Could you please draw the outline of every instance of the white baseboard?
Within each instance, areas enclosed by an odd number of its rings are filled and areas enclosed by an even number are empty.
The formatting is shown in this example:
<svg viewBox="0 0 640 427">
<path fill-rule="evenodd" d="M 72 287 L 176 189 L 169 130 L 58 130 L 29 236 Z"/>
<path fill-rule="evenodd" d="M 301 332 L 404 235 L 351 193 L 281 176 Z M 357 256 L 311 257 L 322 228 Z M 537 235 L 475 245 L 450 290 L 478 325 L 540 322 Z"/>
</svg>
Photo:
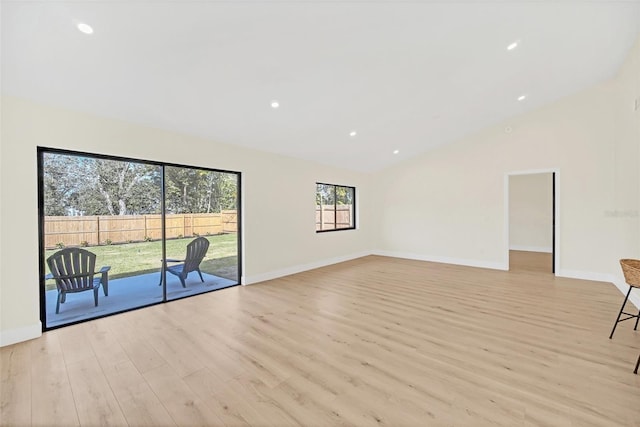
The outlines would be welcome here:
<svg viewBox="0 0 640 427">
<path fill-rule="evenodd" d="M 356 253 L 343 256 L 316 261 L 311 263 L 293 266 L 269 272 L 246 277 L 243 284 L 250 285 L 302 272 L 335 264 L 371 255 L 371 252 L 367 251 Z"/>
<path fill-rule="evenodd" d="M 499 270 L 509 270 L 501 263 L 472 260 L 415 254 L 399 252 L 377 250 L 371 254 L 375 255 L 434 262 L 484 268 Z M 562 277 L 605 282 L 614 284 L 624 296 L 628 292 L 629 286 L 625 283 L 623 279 L 611 274 L 572 270 L 565 270 L 557 271 L 556 275 Z M 628 300 L 640 309 L 640 292 L 633 291 Z"/>
<path fill-rule="evenodd" d="M 36 324 L 32 325 L 14 329 L 0 331 L 0 347 L 2 347 L 40 337 L 42 334 L 42 326 L 40 321 Z"/>
<path fill-rule="evenodd" d="M 511 250 L 518 251 L 536 252 L 547 253 L 552 253 L 552 247 L 533 246 L 515 245 L 511 245 L 509 249 Z"/>
<path fill-rule="evenodd" d="M 498 270 L 508 270 L 502 262 L 494 262 L 474 260 L 435 256 L 402 252 L 376 250 L 371 254 L 375 255 L 424 261 L 458 265 L 491 269 Z"/>
<path fill-rule="evenodd" d="M 613 282 L 615 277 L 610 274 L 575 270 L 560 269 L 556 272 L 556 276 L 568 278 L 572 278 L 576 279 L 596 281 L 609 282 Z"/>
</svg>

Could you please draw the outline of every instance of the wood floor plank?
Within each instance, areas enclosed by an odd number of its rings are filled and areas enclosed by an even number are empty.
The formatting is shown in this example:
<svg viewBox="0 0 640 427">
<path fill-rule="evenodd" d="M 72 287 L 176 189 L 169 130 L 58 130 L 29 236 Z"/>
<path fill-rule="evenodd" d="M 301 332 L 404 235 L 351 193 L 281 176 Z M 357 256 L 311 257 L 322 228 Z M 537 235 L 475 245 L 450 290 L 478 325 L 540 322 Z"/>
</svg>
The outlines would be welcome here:
<svg viewBox="0 0 640 427">
<path fill-rule="evenodd" d="M 34 385 L 32 392 L 31 400 L 33 409 L 32 414 L 32 424 L 39 426 L 75 426 L 80 424 L 77 412 L 71 385 L 69 381 L 68 373 L 57 332 L 44 335 L 41 339 L 30 341 L 31 347 L 31 373 Z"/>
<path fill-rule="evenodd" d="M 0 422 L 4 425 L 31 425 L 32 419 L 31 397 L 32 393 L 30 343 L 26 342 L 13 345 L 2 349 L 0 353 Z"/>
<path fill-rule="evenodd" d="M 221 418 L 214 412 L 214 408 L 206 401 L 206 397 L 202 397 L 196 394 L 174 370 L 171 366 L 165 365 L 143 373 L 148 384 L 164 406 L 175 423 L 179 425 L 199 426 L 210 425 L 223 425 Z"/>
<path fill-rule="evenodd" d="M 269 389 L 259 379 L 247 375 L 224 382 L 227 389 L 231 391 L 231 395 L 242 399 L 252 410 L 242 412 L 243 418 L 253 426 L 274 426 L 291 427 L 300 426 L 301 424 L 287 414 L 287 408 L 282 408 L 268 396 L 263 393 Z"/>
<path fill-rule="evenodd" d="M 144 378 L 138 371 L 132 361 L 127 361 L 116 365 L 112 365 L 107 376 L 110 386 L 129 425 L 134 426 L 175 426 L 176 424 L 165 408 Z"/>
<path fill-rule="evenodd" d="M 98 361 L 94 358 L 89 360 L 85 358 L 67 365 L 67 370 L 79 419 L 81 425 L 121 426 L 127 424 L 118 402 L 114 395 Z"/>
<path fill-rule="evenodd" d="M 216 413 L 225 425 L 236 426 L 248 426 L 252 424 L 244 417 L 251 419 L 255 419 L 260 416 L 252 412 L 255 412 L 244 396 L 238 396 L 227 384 L 227 382 L 214 375 L 207 369 L 203 369 L 194 373 L 185 378 L 184 381 L 194 393 L 214 407 Z"/>
<path fill-rule="evenodd" d="M 21 425 L 56 424 L 107 425 L 348 426 L 608 426 L 640 427 L 640 376 L 631 372 L 640 351 L 640 334 L 630 323 L 620 324 L 612 341 L 607 338 L 623 297 L 612 284 L 555 277 L 547 272 L 548 254 L 519 253 L 513 255 L 510 272 L 371 256 L 250 286 L 231 288 L 53 331 L 36 340 L 0 349 L 2 380 L 2 423 Z"/>
<path fill-rule="evenodd" d="M 132 312 L 130 316 L 113 316 L 114 322 L 112 325 L 112 329 L 118 332 L 118 342 L 138 371 L 142 373 L 154 369 L 167 363 L 165 359 L 161 356 L 149 342 L 145 328 L 135 321 L 139 312 Z"/>
<path fill-rule="evenodd" d="M 79 324 L 56 330 L 51 332 L 58 335 L 58 337 L 64 358 L 64 362 L 68 365 L 87 360 L 95 360 L 95 354 L 91 345 L 89 345 L 89 337 L 86 332 L 91 326 L 88 324 Z"/>
</svg>

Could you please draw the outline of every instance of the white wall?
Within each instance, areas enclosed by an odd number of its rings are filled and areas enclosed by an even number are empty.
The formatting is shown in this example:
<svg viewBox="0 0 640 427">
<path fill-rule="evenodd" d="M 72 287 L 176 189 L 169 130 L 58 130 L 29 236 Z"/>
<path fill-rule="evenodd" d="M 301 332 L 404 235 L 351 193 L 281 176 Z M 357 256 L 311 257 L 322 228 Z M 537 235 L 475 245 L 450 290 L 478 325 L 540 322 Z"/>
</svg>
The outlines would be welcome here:
<svg viewBox="0 0 640 427">
<path fill-rule="evenodd" d="M 612 281 L 624 291 L 618 258 L 640 258 L 640 112 L 633 110 L 635 99 L 640 97 L 640 44 L 636 45 L 619 74 L 612 80 L 538 110 L 507 121 L 383 171 L 371 177 L 295 159 L 248 150 L 193 137 L 47 107 L 11 98 L 2 98 L 0 180 L 0 346 L 39 335 L 40 328 L 38 298 L 38 256 L 36 172 L 36 145 L 239 171 L 243 173 L 245 250 L 244 280 L 248 283 L 370 253 L 375 253 L 503 269 L 509 268 L 504 179 L 510 172 L 528 170 L 557 170 L 559 275 Z M 358 186 L 359 230 L 316 234 L 314 230 L 315 181 Z M 287 201 L 289 210 L 284 222 L 279 205 Z M 514 130 L 506 134 L 505 125 Z M 633 301 L 640 306 L 640 296 Z"/>
<path fill-rule="evenodd" d="M 557 170 L 557 200 L 560 213 L 558 219 L 559 275 L 596 279 L 620 281 L 621 273 L 618 261 L 622 257 L 640 258 L 640 188 L 640 112 L 633 110 L 634 98 L 640 97 L 640 45 L 637 43 L 619 74 L 611 80 L 532 112 L 516 117 L 379 173 L 375 177 L 376 200 L 385 208 L 377 217 L 376 253 L 397 256 L 503 269 L 508 268 L 508 245 L 505 208 L 504 177 L 511 172 L 533 170 Z"/>
<path fill-rule="evenodd" d="M 614 188 L 611 196 L 614 200 L 613 207 L 606 212 L 606 217 L 613 225 L 615 239 L 619 242 L 618 258 L 633 258 L 640 259 L 640 39 L 615 79 L 613 85 L 614 130 L 611 140 L 614 150 L 614 156 L 617 167 L 613 171 L 618 186 Z M 618 266 L 614 271 L 613 281 L 624 294 L 629 289 L 625 284 L 621 270 Z M 640 307 L 640 295 L 636 292 L 634 297 L 630 297 L 636 306 Z"/>
<path fill-rule="evenodd" d="M 552 252 L 552 230 L 553 208 L 552 173 L 539 173 L 533 174 L 509 175 L 509 249 L 516 250 L 539 252 Z"/>
<path fill-rule="evenodd" d="M 242 173 L 244 212 L 244 283 L 251 283 L 368 254 L 372 245 L 368 231 L 371 200 L 368 175 L 332 168 L 301 160 L 236 147 L 198 138 L 35 104 L 27 101 L 6 97 L 2 101 L 2 153 L 0 177 L 1 193 L 0 229 L 2 257 L 0 261 L 0 345 L 36 336 L 40 333 L 38 277 L 38 239 L 36 146 L 43 146 L 238 171 Z M 315 234 L 315 181 L 357 186 L 358 230 Z"/>
</svg>

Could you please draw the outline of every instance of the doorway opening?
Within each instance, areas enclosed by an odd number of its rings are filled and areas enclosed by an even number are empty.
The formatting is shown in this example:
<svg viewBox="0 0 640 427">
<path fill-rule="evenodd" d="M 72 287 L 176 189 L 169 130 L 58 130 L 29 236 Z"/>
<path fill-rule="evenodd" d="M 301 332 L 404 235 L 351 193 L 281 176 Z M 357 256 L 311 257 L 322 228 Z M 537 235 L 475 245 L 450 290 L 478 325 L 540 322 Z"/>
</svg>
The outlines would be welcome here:
<svg viewBox="0 0 640 427">
<path fill-rule="evenodd" d="M 557 175 L 556 171 L 533 171 L 507 174 L 506 192 L 507 204 L 507 266 L 510 271 L 523 271 L 555 274 L 558 263 L 557 254 L 556 229 L 557 208 L 556 197 L 556 187 Z"/>
</svg>

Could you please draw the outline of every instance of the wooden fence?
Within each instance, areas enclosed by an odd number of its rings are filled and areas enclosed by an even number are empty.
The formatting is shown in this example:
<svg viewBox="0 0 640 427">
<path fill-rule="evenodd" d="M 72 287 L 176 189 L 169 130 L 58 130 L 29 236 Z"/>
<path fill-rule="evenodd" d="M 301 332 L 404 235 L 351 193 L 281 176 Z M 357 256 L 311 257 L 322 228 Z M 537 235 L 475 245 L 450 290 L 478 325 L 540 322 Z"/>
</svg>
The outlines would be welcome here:
<svg viewBox="0 0 640 427">
<path fill-rule="evenodd" d="M 45 240 L 45 247 L 49 249 L 62 246 L 95 246 L 100 244 L 121 243 L 150 240 L 157 240 L 162 238 L 161 215 L 154 215 L 95 216 L 45 216 L 44 228 Z M 166 232 L 167 238 L 175 238 L 199 235 L 212 235 L 224 233 L 232 233 L 237 231 L 237 212 L 233 210 L 225 210 L 220 213 L 206 214 L 172 214 L 166 215 Z"/>
<path fill-rule="evenodd" d="M 316 206 L 316 230 L 329 230 L 339 228 L 349 228 L 353 226 L 352 220 L 353 216 L 352 212 L 353 206 L 351 205 L 323 205 L 322 208 L 320 206 Z"/>
</svg>

